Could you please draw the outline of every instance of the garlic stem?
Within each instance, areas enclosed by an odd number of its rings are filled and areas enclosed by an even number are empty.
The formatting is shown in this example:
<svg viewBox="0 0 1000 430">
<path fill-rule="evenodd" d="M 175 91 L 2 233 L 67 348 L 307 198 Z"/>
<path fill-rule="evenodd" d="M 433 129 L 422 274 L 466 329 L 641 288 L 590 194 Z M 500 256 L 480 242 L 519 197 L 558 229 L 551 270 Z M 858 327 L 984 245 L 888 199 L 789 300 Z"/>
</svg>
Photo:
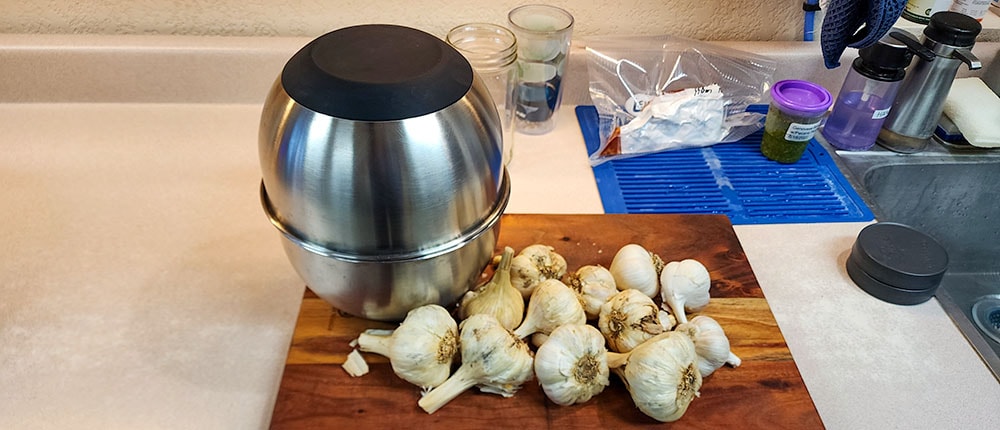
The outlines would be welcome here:
<svg viewBox="0 0 1000 430">
<path fill-rule="evenodd" d="M 741 364 L 741 359 L 737 356 L 731 352 L 730 352 L 727 359 L 726 360 L 726 364 L 728 364 L 733 367 L 739 367 Z"/>
<path fill-rule="evenodd" d="M 615 369 L 620 368 L 627 365 L 630 353 L 620 353 L 609 351 L 607 353 L 607 364 L 610 369 Z"/>
<path fill-rule="evenodd" d="M 367 330 L 360 334 L 357 340 L 360 351 L 369 352 L 385 356 L 390 356 L 390 348 L 393 342 L 391 330 L 388 334 L 378 334 L 372 330 Z"/>
<path fill-rule="evenodd" d="M 418 406 L 422 408 L 427 414 L 432 414 L 462 393 L 476 385 L 478 380 L 471 367 L 463 365 L 450 376 L 446 381 L 423 396 L 418 401 Z"/>
</svg>

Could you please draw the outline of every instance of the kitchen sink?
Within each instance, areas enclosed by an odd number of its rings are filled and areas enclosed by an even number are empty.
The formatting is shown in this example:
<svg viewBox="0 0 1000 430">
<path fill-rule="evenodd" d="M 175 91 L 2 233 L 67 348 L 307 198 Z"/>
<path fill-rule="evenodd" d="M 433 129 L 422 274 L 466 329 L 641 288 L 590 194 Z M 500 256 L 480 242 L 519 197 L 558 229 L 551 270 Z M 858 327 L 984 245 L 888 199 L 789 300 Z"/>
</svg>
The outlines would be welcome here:
<svg viewBox="0 0 1000 430">
<path fill-rule="evenodd" d="M 907 224 L 936 238 L 949 252 L 949 267 L 935 296 L 941 305 L 1000 381 L 1000 152 L 934 142 L 925 152 L 914 154 L 899 154 L 879 148 L 863 152 L 835 151 L 837 164 L 879 220 Z"/>
</svg>

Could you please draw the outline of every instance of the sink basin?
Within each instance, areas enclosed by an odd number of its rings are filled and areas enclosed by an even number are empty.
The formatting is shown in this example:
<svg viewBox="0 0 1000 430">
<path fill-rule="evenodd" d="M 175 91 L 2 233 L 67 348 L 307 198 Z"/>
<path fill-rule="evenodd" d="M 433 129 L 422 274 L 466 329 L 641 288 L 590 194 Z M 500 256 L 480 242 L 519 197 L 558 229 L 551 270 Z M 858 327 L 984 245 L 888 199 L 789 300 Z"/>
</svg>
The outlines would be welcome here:
<svg viewBox="0 0 1000 430">
<path fill-rule="evenodd" d="M 862 152 L 836 151 L 836 161 L 857 191 L 864 198 L 879 221 L 891 221 L 907 224 L 936 238 L 949 252 L 949 268 L 936 294 L 938 301 L 1000 381 L 1000 152 L 932 144 L 925 153 L 905 155 L 878 149 Z"/>
</svg>

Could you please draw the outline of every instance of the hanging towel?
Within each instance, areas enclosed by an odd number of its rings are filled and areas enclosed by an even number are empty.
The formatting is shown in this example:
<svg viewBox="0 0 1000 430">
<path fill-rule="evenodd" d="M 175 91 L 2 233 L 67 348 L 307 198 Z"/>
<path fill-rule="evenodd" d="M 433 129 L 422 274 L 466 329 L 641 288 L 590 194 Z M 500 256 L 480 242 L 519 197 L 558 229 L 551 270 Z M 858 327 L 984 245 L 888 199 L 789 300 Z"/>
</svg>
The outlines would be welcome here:
<svg viewBox="0 0 1000 430">
<path fill-rule="evenodd" d="M 905 8 L 906 0 L 830 0 L 821 30 L 821 46 L 825 64 L 828 69 L 839 67 L 841 56 L 847 47 L 858 48 L 863 48 L 874 44 L 888 32 L 899 18 Z"/>
</svg>

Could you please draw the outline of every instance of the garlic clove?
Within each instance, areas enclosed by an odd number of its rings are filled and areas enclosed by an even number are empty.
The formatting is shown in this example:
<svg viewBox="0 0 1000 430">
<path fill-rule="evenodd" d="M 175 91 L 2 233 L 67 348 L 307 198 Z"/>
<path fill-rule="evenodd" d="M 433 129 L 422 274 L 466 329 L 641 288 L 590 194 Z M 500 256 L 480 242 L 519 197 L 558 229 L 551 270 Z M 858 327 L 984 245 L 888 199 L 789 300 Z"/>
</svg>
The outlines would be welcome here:
<svg viewBox="0 0 1000 430">
<path fill-rule="evenodd" d="M 520 292 L 511 284 L 511 269 L 514 251 L 509 247 L 505 247 L 498 266 L 491 279 L 483 285 L 465 294 L 458 309 L 460 318 L 464 320 L 471 315 L 485 313 L 494 316 L 506 329 L 514 329 L 522 322 L 524 314 L 524 301 Z"/>
<path fill-rule="evenodd" d="M 660 273 L 663 267 L 663 260 L 657 255 L 648 251 L 639 244 L 628 244 L 619 249 L 612 261 L 609 269 L 619 290 L 635 289 L 650 297 L 655 297 L 659 291 L 660 287 L 659 283 Z"/>
<path fill-rule="evenodd" d="M 534 291 L 529 301 L 524 321 L 513 333 L 522 339 L 539 332 L 548 334 L 558 327 L 565 324 L 586 324 L 586 314 L 575 292 L 560 281 L 555 279 L 548 279 L 541 282 Z"/>
<path fill-rule="evenodd" d="M 629 289 L 618 293 L 602 306 L 598 321 L 598 327 L 606 339 L 611 350 L 617 352 L 627 352 L 651 338 L 663 332 L 664 328 L 659 318 L 660 311 L 654 301 L 639 290 Z"/>
<path fill-rule="evenodd" d="M 580 267 L 576 272 L 565 275 L 563 282 L 578 293 L 588 319 L 594 320 L 599 316 L 600 308 L 604 303 L 618 292 L 614 277 L 608 269 L 598 265 L 588 265 Z"/>
<path fill-rule="evenodd" d="M 560 279 L 567 273 L 567 264 L 563 256 L 557 253 L 553 247 L 540 244 L 533 244 L 521 250 L 512 262 L 511 275 L 512 285 L 520 291 L 525 299 L 530 297 L 534 289 L 539 283 L 548 279 Z"/>
<path fill-rule="evenodd" d="M 583 324 L 567 324 L 557 328 L 548 336 L 548 340 L 537 349 L 534 366 L 536 376 L 546 396 L 556 404 L 564 406 L 585 402 L 603 391 L 609 384 L 609 369 L 607 363 L 607 352 L 604 346 L 604 339 L 600 332 L 592 326 Z"/>
<path fill-rule="evenodd" d="M 707 377 L 725 364 L 729 364 L 734 367 L 738 367 L 741 363 L 740 358 L 731 352 L 729 340 L 720 324 L 711 317 L 700 315 L 693 318 L 687 323 L 682 324 L 677 327 L 677 331 L 688 335 L 692 340 L 695 346 L 695 350 L 698 357 L 697 361 L 699 369 L 703 377 Z"/>
<path fill-rule="evenodd" d="M 673 261 L 665 265 L 660 277 L 661 287 L 661 297 L 664 304 L 669 306 L 679 322 L 684 323 L 688 322 L 686 312 L 697 312 L 707 306 L 710 300 L 710 291 L 711 282 L 710 275 L 706 267 L 698 261 L 693 259 L 686 259 L 681 261 Z"/>
<path fill-rule="evenodd" d="M 359 377 L 369 373 L 369 367 L 366 362 L 356 348 L 352 352 L 348 354 L 345 361 L 342 365 L 342 367 L 351 377 Z"/>
</svg>

